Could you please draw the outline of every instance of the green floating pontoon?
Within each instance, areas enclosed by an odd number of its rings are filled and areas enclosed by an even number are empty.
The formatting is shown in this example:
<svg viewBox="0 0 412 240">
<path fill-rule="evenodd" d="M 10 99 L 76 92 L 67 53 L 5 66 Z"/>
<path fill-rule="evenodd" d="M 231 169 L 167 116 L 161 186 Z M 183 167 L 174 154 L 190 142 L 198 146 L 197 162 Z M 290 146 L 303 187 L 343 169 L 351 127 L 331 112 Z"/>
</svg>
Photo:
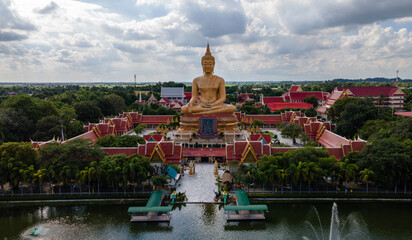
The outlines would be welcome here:
<svg viewBox="0 0 412 240">
<path fill-rule="evenodd" d="M 129 207 L 128 212 L 131 216 L 131 222 L 148 222 L 153 221 L 155 222 L 170 221 L 170 213 L 172 210 L 172 205 L 166 206 L 160 206 L 163 199 L 163 191 L 153 191 L 145 207 Z M 174 203 L 173 194 L 172 196 L 173 200 Z"/>
<path fill-rule="evenodd" d="M 225 205 L 224 208 L 227 220 L 230 221 L 253 220 L 265 220 L 264 211 L 268 211 L 268 209 L 267 205 L 251 205 L 247 196 L 246 192 L 242 190 L 237 190 L 236 193 L 236 201 L 237 205 Z"/>
</svg>

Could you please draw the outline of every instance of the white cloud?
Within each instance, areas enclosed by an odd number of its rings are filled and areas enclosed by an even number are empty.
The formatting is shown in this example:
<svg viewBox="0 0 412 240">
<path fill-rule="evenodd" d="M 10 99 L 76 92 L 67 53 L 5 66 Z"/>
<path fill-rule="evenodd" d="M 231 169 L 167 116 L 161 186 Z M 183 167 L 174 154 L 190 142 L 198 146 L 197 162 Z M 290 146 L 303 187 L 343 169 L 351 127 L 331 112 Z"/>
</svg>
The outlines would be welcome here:
<svg viewBox="0 0 412 240">
<path fill-rule="evenodd" d="M 0 81 L 129 81 L 136 72 L 140 81 L 189 81 L 201 73 L 200 58 L 204 53 L 206 42 L 210 41 L 212 52 L 216 58 L 216 73 L 228 80 L 284 80 L 374 77 L 379 76 L 393 77 L 393 69 L 400 69 L 405 78 L 412 78 L 412 34 L 408 24 L 412 18 L 412 2 L 405 0 L 351 0 L 347 1 L 295 0 L 286 1 L 280 0 L 243 0 L 195 1 L 183 0 L 169 1 L 153 0 L 121 1 L 122 7 L 108 1 L 101 5 L 88 0 L 77 1 L 73 0 L 0 0 L 0 77 Z"/>
</svg>

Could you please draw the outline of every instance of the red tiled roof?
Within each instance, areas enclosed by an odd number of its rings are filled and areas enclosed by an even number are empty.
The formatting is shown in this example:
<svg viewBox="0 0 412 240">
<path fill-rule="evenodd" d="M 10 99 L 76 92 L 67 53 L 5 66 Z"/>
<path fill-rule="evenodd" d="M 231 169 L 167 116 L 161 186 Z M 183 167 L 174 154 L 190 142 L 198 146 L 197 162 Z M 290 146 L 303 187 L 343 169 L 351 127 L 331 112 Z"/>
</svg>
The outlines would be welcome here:
<svg viewBox="0 0 412 240">
<path fill-rule="evenodd" d="M 96 142 L 98 138 L 98 137 L 95 133 L 95 132 L 91 130 L 92 131 L 89 131 L 80 135 L 79 135 L 67 140 L 66 142 L 69 141 L 71 141 L 75 139 L 90 139 L 93 141 L 91 142 Z"/>
<path fill-rule="evenodd" d="M 252 94 L 246 93 L 242 93 L 240 94 L 237 95 L 238 99 L 239 97 L 243 100 L 240 101 L 246 101 L 244 100 L 251 99 L 249 98 L 253 95 Z"/>
<path fill-rule="evenodd" d="M 305 109 L 313 107 L 313 105 L 311 104 L 306 103 L 302 102 L 273 102 L 266 105 L 270 108 L 271 112 L 272 112 L 286 108 L 298 108 Z"/>
<path fill-rule="evenodd" d="M 171 121 L 174 116 L 170 115 L 142 115 L 142 124 L 157 125 L 163 123 L 167 124 L 167 120 Z"/>
<path fill-rule="evenodd" d="M 263 139 L 267 144 L 271 142 L 271 136 L 268 134 L 251 134 L 250 136 L 250 140 L 253 141 L 260 141 L 263 137 Z"/>
<path fill-rule="evenodd" d="M 233 154 L 233 147 L 235 146 L 228 144 L 226 144 L 226 160 L 229 161 L 234 159 Z"/>
<path fill-rule="evenodd" d="M 163 103 L 163 102 L 167 104 L 171 102 L 170 101 L 168 98 L 164 97 L 160 100 L 159 99 L 159 103 Z"/>
<path fill-rule="evenodd" d="M 327 147 L 326 149 L 331 156 L 335 156 L 338 161 L 340 161 L 342 159 L 343 155 L 342 148 L 340 147 L 332 148 L 334 147 Z"/>
<path fill-rule="evenodd" d="M 190 101 L 190 100 L 192 96 L 192 92 L 184 92 L 185 97 L 184 98 L 185 100 Z"/>
<path fill-rule="evenodd" d="M 274 102 L 281 102 L 283 101 L 283 97 L 277 96 L 279 97 L 263 97 L 263 101 L 265 105 L 266 104 Z"/>
<path fill-rule="evenodd" d="M 322 105 L 322 106 L 316 109 L 316 112 L 324 114 L 326 114 L 326 112 L 328 108 L 324 105 Z"/>
<path fill-rule="evenodd" d="M 195 157 L 202 156 L 221 157 L 226 157 L 226 149 L 224 148 L 183 148 L 183 157 Z"/>
<path fill-rule="evenodd" d="M 322 114 L 326 114 L 327 109 L 329 109 L 335 102 L 336 101 L 340 99 L 344 96 L 343 91 L 339 91 L 335 89 L 328 97 L 325 103 L 320 107 L 316 109 L 317 112 Z"/>
<path fill-rule="evenodd" d="M 264 152 L 263 154 L 263 144 L 264 146 L 263 142 L 259 141 L 251 141 L 249 142 L 255 152 L 257 157 L 263 156 Z M 243 154 L 243 151 L 242 152 Z"/>
<path fill-rule="evenodd" d="M 295 92 L 302 86 L 298 85 L 292 85 L 289 91 L 290 92 Z"/>
<path fill-rule="evenodd" d="M 398 87 L 337 87 L 336 89 L 340 91 L 347 90 L 348 90 L 354 94 L 354 96 L 361 97 L 365 97 L 369 96 L 373 97 L 378 97 L 382 95 L 387 96 L 392 96 L 398 89 Z M 399 95 L 403 95 L 405 94 L 401 94 Z"/>
<path fill-rule="evenodd" d="M 341 144 L 348 145 L 350 144 L 350 141 L 347 139 L 332 132 L 328 130 L 324 130 L 324 131 L 317 141 L 322 145 L 326 147 L 340 147 L 343 145 Z"/>
<path fill-rule="evenodd" d="M 150 141 L 148 140 L 152 139 L 156 142 L 158 142 L 162 140 L 163 136 L 164 135 L 159 134 L 155 134 L 153 135 L 143 135 L 143 137 L 146 141 Z"/>
<path fill-rule="evenodd" d="M 315 97 L 319 100 L 321 101 L 326 100 L 327 96 L 322 93 L 324 92 L 291 92 L 289 93 L 290 99 L 290 101 L 303 101 L 305 98 L 314 96 Z"/>
<path fill-rule="evenodd" d="M 396 112 L 393 114 L 400 116 L 408 117 L 412 117 L 412 112 Z"/>
</svg>

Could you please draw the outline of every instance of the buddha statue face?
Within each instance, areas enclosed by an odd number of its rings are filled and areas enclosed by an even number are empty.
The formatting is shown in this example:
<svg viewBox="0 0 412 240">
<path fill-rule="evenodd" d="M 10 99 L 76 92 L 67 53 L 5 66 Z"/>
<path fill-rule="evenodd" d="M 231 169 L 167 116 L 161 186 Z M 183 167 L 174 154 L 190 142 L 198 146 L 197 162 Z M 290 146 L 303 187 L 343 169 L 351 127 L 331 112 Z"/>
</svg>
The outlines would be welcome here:
<svg viewBox="0 0 412 240">
<path fill-rule="evenodd" d="M 212 74 L 214 70 L 214 66 L 215 64 L 214 60 L 210 59 L 205 59 L 207 60 L 203 60 L 202 63 L 203 72 L 206 74 Z"/>
</svg>

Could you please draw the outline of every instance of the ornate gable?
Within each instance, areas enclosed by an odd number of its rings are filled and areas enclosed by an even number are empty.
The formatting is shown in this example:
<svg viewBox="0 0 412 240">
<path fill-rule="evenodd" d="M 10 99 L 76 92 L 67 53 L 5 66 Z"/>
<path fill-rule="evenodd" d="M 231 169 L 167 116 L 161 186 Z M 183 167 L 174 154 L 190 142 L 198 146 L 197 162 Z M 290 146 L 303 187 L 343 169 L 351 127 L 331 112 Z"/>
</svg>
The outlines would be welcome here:
<svg viewBox="0 0 412 240">
<path fill-rule="evenodd" d="M 403 91 L 400 90 L 402 89 L 398 89 L 391 95 L 404 95 Z"/>
<path fill-rule="evenodd" d="M 159 146 L 159 144 L 156 144 L 155 148 L 154 148 L 152 153 L 151 154 L 150 159 L 149 159 L 151 163 L 165 163 L 166 161 L 165 157 L 163 152 Z"/>
<path fill-rule="evenodd" d="M 250 143 L 249 141 L 248 144 L 245 149 L 242 155 L 241 162 L 238 164 L 249 163 L 257 163 L 258 161 L 257 155 L 256 154 L 253 148 Z"/>
</svg>

